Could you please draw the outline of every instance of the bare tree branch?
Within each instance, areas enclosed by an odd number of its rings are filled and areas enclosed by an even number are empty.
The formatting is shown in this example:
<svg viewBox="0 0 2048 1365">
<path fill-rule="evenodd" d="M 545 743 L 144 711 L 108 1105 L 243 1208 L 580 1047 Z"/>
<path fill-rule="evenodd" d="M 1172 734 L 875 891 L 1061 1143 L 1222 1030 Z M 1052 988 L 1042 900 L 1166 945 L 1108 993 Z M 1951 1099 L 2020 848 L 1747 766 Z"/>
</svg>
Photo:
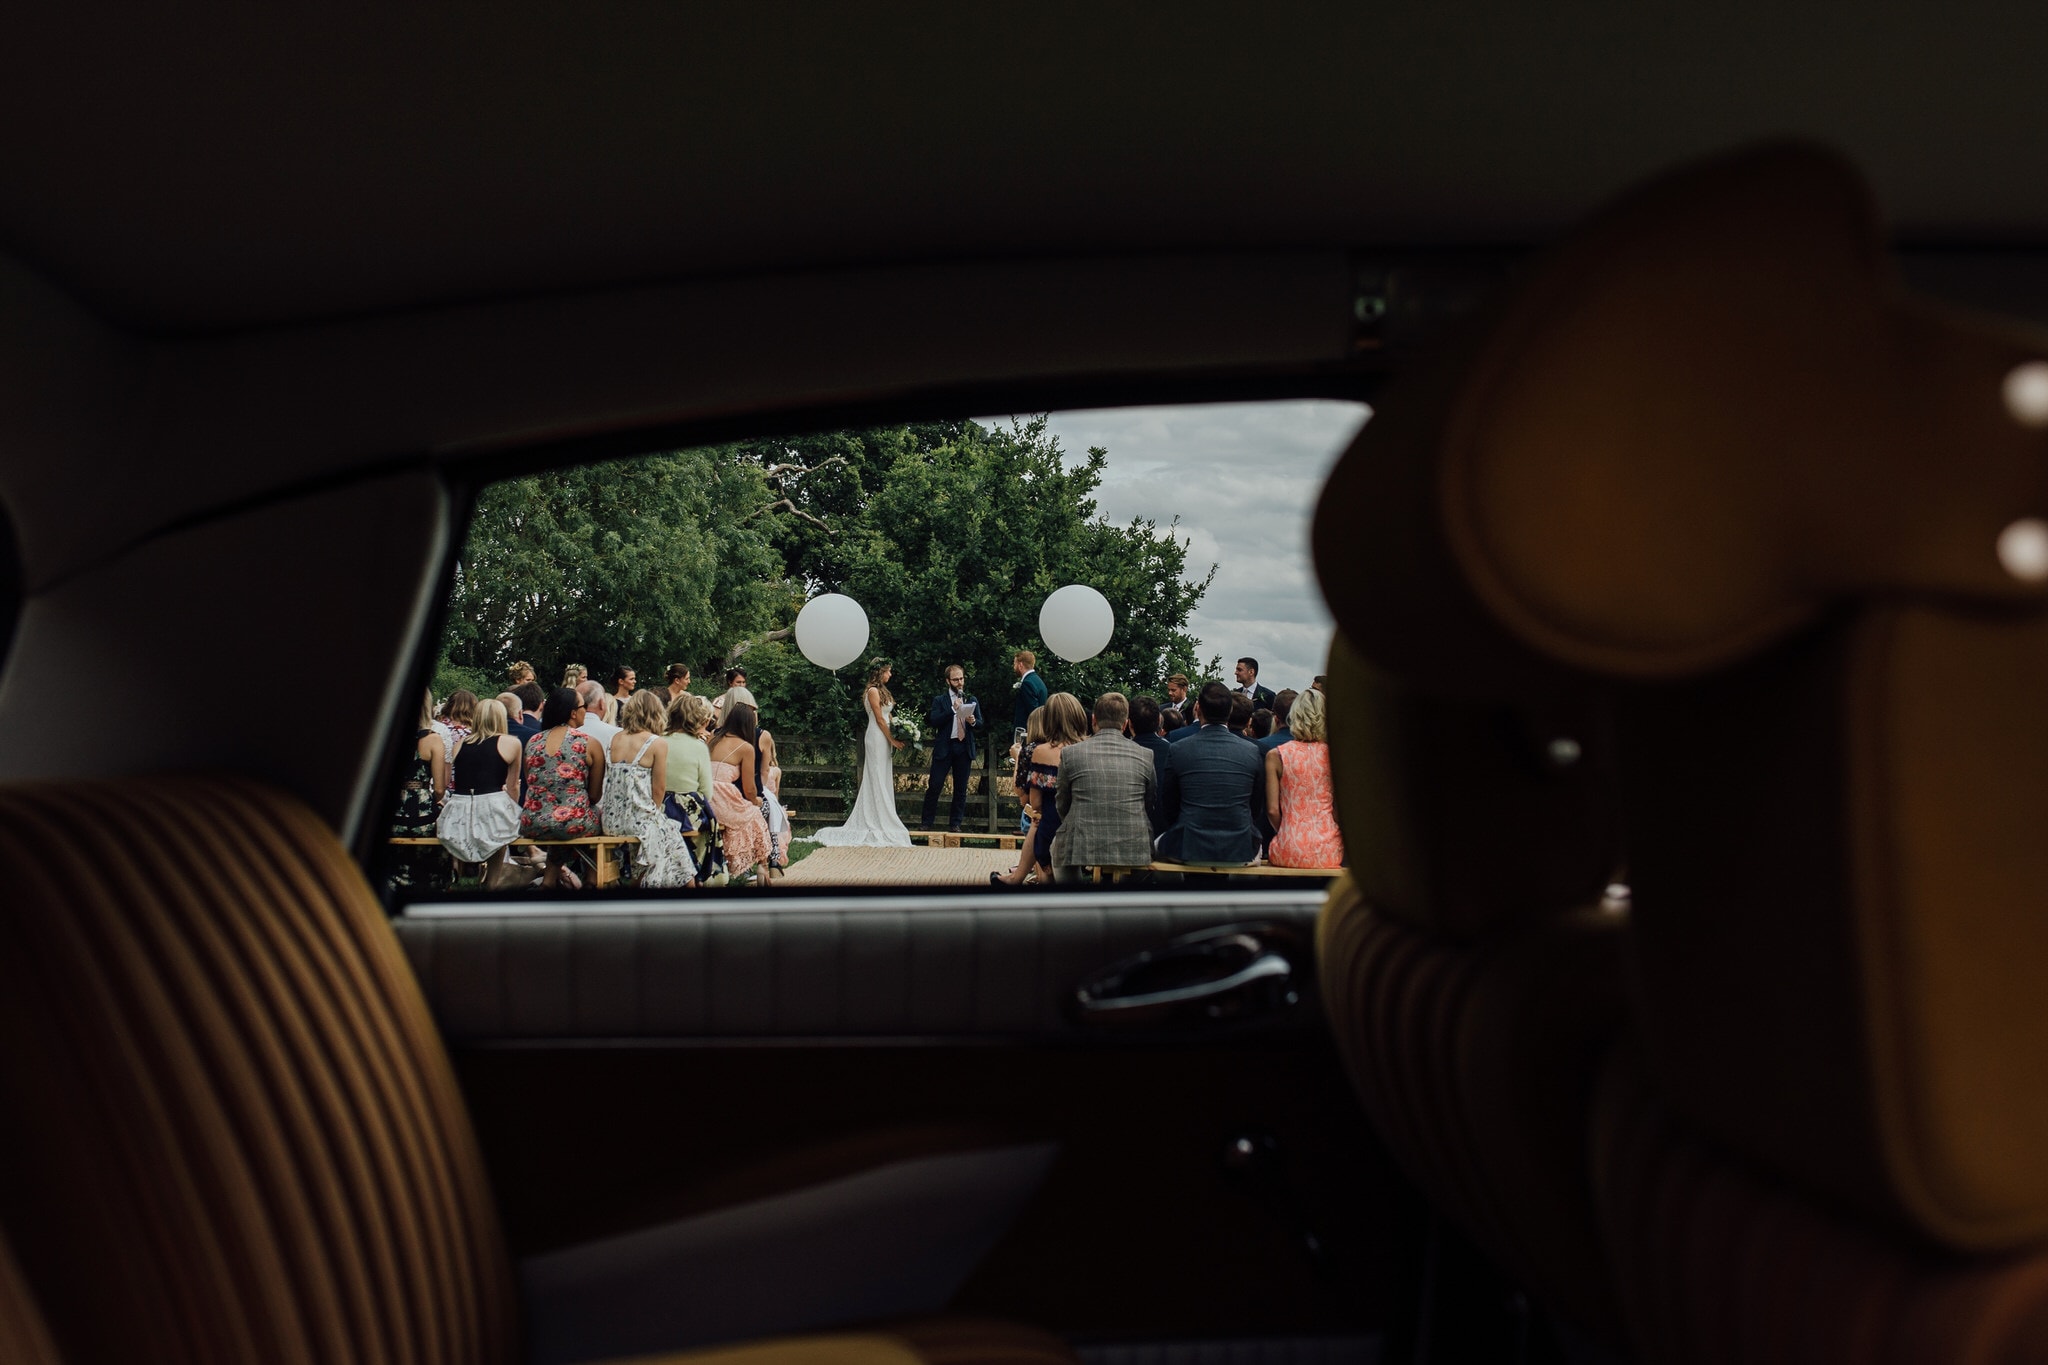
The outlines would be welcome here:
<svg viewBox="0 0 2048 1365">
<path fill-rule="evenodd" d="M 845 466 L 846 462 L 843 456 L 834 455 L 814 466 L 808 466 L 795 461 L 770 465 L 765 469 L 765 476 L 772 480 L 777 480 L 794 470 L 796 478 L 801 478 L 820 471 L 833 465 Z"/>
<path fill-rule="evenodd" d="M 767 505 L 759 511 L 786 511 L 809 522 L 829 534 L 833 534 L 833 528 L 822 519 L 795 506 L 791 499 L 785 498 Z"/>
<path fill-rule="evenodd" d="M 793 636 L 793 629 L 784 628 L 769 631 L 761 635 L 740 641 L 734 644 L 725 657 L 723 667 L 727 669 L 734 667 L 745 653 L 756 645 L 787 639 Z"/>
</svg>

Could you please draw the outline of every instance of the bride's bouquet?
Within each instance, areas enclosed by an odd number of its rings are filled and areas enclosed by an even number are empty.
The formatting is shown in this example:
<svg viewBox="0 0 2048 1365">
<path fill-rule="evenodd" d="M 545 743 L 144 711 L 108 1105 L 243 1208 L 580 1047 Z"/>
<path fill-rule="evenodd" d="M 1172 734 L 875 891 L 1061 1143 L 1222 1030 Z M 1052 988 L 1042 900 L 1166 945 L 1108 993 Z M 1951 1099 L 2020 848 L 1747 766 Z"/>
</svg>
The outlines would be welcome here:
<svg viewBox="0 0 2048 1365">
<path fill-rule="evenodd" d="M 917 725 L 908 719 L 900 717 L 891 717 L 890 732 L 894 738 L 905 743 L 913 748 L 920 746 L 922 739 L 921 731 Z"/>
</svg>

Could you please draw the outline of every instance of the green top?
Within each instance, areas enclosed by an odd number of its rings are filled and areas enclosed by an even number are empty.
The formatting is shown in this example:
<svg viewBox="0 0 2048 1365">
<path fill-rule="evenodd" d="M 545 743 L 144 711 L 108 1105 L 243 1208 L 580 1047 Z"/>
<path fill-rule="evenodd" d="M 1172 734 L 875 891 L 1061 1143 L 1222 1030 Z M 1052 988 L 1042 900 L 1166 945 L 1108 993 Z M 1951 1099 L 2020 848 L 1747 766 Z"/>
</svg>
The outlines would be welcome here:
<svg viewBox="0 0 2048 1365">
<path fill-rule="evenodd" d="M 708 795 L 714 784 L 708 745 L 701 737 L 672 732 L 668 737 L 669 749 L 666 772 L 666 787 L 669 792 L 679 794 L 694 791 Z"/>
</svg>

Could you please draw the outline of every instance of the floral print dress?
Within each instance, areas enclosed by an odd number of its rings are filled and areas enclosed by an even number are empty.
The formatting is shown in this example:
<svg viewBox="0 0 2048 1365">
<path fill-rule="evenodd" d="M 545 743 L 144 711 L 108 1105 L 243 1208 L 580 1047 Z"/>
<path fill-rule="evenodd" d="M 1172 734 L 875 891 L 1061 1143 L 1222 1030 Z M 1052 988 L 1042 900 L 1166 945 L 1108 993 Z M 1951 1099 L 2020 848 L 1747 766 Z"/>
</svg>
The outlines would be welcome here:
<svg viewBox="0 0 2048 1365">
<path fill-rule="evenodd" d="M 1282 817 L 1268 851 L 1268 860 L 1276 866 L 1332 870 L 1343 865 L 1344 849 L 1334 810 L 1328 745 L 1324 743 L 1292 740 L 1275 749 L 1281 760 L 1280 804 Z"/>
<path fill-rule="evenodd" d="M 546 753 L 547 731 L 528 739 L 525 752 L 526 793 L 522 811 L 522 832 L 525 837 L 546 840 L 595 836 L 601 833 L 599 814 L 590 798 L 589 787 L 591 739 L 580 731 L 567 731 L 557 754 Z"/>
<path fill-rule="evenodd" d="M 430 761 L 417 755 L 418 742 L 434 732 L 428 728 L 416 731 L 411 757 L 391 829 L 393 838 L 436 838 L 440 801 L 434 794 Z M 389 885 L 417 890 L 444 890 L 451 879 L 447 857 L 439 848 L 409 846 L 391 850 Z"/>
</svg>

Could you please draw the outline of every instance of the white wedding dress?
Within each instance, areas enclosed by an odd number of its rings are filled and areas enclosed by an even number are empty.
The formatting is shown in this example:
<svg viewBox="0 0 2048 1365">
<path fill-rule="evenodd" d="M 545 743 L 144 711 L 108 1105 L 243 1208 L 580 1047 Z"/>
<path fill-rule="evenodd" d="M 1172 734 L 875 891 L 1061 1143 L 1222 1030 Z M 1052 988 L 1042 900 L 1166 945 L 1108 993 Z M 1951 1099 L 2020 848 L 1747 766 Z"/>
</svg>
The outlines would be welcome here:
<svg viewBox="0 0 2048 1365">
<path fill-rule="evenodd" d="M 910 836 L 896 810 L 894 778 L 890 744 L 886 730 L 876 724 L 870 712 L 863 743 L 863 761 L 857 797 L 848 821 L 843 825 L 819 829 L 812 838 L 824 846 L 912 847 Z M 893 716 L 893 704 L 883 709 L 884 721 Z"/>
</svg>

